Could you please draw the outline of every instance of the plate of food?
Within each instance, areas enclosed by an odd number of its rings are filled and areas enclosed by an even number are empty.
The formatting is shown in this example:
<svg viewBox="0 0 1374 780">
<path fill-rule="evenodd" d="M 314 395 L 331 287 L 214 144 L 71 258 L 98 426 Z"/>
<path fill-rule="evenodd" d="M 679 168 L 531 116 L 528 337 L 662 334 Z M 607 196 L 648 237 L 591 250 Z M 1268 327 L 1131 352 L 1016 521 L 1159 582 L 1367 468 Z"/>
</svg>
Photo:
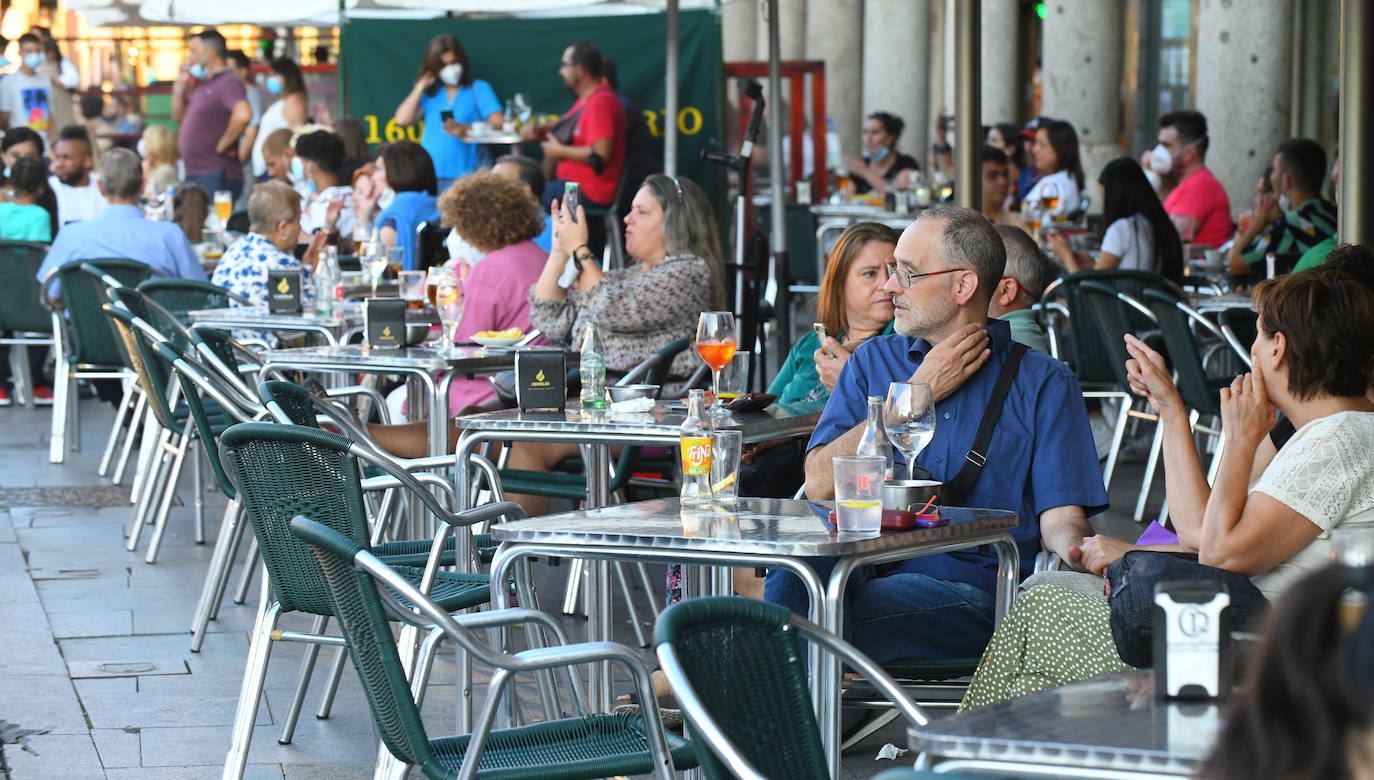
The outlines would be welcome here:
<svg viewBox="0 0 1374 780">
<path fill-rule="evenodd" d="M 515 345 L 525 334 L 518 328 L 512 328 L 501 331 L 480 331 L 472 335 L 472 341 L 486 347 L 505 347 Z"/>
</svg>

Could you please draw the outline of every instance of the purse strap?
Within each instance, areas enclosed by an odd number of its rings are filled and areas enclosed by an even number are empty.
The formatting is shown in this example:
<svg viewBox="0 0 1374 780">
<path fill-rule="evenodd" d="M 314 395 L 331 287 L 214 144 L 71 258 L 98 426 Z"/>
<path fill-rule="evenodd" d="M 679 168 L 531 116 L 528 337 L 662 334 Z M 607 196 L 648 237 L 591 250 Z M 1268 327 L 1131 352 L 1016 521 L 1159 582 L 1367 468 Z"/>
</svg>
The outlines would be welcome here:
<svg viewBox="0 0 1374 780">
<path fill-rule="evenodd" d="M 947 486 L 950 503 L 961 501 L 972 489 L 987 460 L 987 452 L 996 426 L 1004 409 L 1005 402 L 1018 371 L 1022 358 L 1029 348 L 1024 344 L 1014 342 L 993 389 L 973 442 L 957 475 Z"/>
</svg>

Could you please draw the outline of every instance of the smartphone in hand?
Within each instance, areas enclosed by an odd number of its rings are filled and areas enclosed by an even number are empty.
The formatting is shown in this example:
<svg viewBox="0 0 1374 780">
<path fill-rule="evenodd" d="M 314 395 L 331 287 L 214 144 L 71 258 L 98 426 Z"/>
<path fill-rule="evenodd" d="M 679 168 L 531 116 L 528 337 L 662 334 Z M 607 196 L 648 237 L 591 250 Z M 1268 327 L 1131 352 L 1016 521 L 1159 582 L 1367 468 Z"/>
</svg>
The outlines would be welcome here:
<svg viewBox="0 0 1374 780">
<path fill-rule="evenodd" d="M 820 347 L 824 348 L 825 342 L 828 337 L 827 329 L 824 323 L 817 322 L 813 324 L 813 328 L 818 338 L 818 343 Z M 834 357 L 834 355 L 827 350 L 825 354 L 830 357 Z"/>
<path fill-rule="evenodd" d="M 440 113 L 441 122 L 446 122 L 455 118 L 452 110 L 441 110 Z"/>
</svg>

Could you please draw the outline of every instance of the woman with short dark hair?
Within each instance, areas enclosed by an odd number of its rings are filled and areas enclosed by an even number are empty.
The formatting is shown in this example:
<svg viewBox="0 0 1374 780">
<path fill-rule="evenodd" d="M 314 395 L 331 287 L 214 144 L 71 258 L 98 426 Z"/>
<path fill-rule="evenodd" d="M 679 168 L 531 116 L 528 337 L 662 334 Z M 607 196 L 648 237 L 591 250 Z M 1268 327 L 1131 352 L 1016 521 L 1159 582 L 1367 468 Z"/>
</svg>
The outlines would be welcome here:
<svg viewBox="0 0 1374 780">
<path fill-rule="evenodd" d="M 430 153 L 439 181 L 439 190 L 446 190 L 453 180 L 477 169 L 477 145 L 463 142 L 473 123 L 484 121 L 492 128 L 500 129 L 504 124 L 501 104 L 489 82 L 474 78 L 467 54 L 456 36 L 444 32 L 430 41 L 414 87 L 397 108 L 394 119 L 398 125 L 405 126 L 423 118 L 424 130 L 419 142 Z"/>
<path fill-rule="evenodd" d="M 404 249 L 403 269 L 410 270 L 418 268 L 419 260 L 416 256 L 416 231 L 421 222 L 439 221 L 440 215 L 437 206 L 436 177 L 433 163 L 427 151 L 420 144 L 403 140 L 381 146 L 370 176 L 359 178 L 354 198 L 358 217 L 363 223 L 368 222 L 374 209 L 380 209 L 373 224 L 379 239 L 389 249 L 398 245 Z"/>
<path fill-rule="evenodd" d="M 1254 292 L 1259 332 L 1251 351 L 1253 369 L 1220 391 L 1223 446 L 1214 482 L 1209 486 L 1194 441 L 1188 412 L 1161 356 L 1133 336 L 1126 336 L 1132 389 L 1147 399 L 1160 420 L 1166 471 L 1166 493 L 1179 544 L 1170 549 L 1197 554 L 1199 563 L 1251 577 L 1260 591 L 1272 600 L 1305 574 L 1330 559 L 1333 528 L 1374 529 L 1374 404 L 1366 396 L 1374 366 L 1374 293 L 1343 270 L 1321 268 L 1261 283 Z M 1125 668 L 1112 641 L 1109 602 L 1087 589 L 1048 584 L 1029 588 L 998 627 L 968 690 L 963 706 L 977 706 Z M 1118 552 L 1094 536 L 1071 550 L 1072 564 L 1099 576 Z M 1276 453 L 1265 445 L 1278 412 L 1282 412 L 1298 430 Z"/>
</svg>

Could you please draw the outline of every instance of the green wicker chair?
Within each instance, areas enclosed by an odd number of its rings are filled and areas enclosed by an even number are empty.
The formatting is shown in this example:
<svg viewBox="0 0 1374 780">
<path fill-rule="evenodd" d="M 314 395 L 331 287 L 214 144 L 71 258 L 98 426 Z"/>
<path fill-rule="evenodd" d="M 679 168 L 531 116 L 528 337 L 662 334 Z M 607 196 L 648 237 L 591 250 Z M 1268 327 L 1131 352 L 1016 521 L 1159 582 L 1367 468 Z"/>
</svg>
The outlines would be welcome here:
<svg viewBox="0 0 1374 780">
<path fill-rule="evenodd" d="M 242 305 L 250 305 L 250 300 L 207 281 L 172 278 L 156 278 L 147 280 L 138 286 L 139 291 L 176 316 L 183 322 L 189 325 L 189 312 L 207 309 L 225 308 L 236 302 Z"/>
<path fill-rule="evenodd" d="M 290 522 L 291 531 L 309 543 L 333 604 L 382 741 L 391 754 L 433 780 L 480 777 L 486 780 L 567 780 L 650 774 L 661 780 L 672 777 L 672 770 L 696 766 L 694 746 L 662 731 L 647 669 L 633 650 L 611 642 L 568 645 L 555 620 L 529 607 L 453 617 L 414 589 L 357 542 L 313 520 L 298 516 Z M 494 669 L 478 724 L 472 734 L 432 739 L 426 732 L 413 692 L 417 687 L 407 688 L 405 671 L 390 633 L 388 618 L 406 620 L 424 629 L 442 631 L 474 657 Z M 579 697 L 575 702 L 578 716 L 502 730 L 491 730 L 501 699 L 516 672 L 562 669 L 570 690 L 577 690 L 572 679 L 572 665 L 600 661 L 615 661 L 631 674 L 646 714 L 589 714 Z M 492 649 L 475 636 L 475 629 L 533 622 L 553 633 L 560 646 L 505 655 Z M 406 608 L 418 606 L 418 616 Z"/>
<path fill-rule="evenodd" d="M 368 462 L 388 472 L 387 489 L 399 485 L 421 500 L 445 530 L 499 517 L 524 517 L 518 506 L 509 503 L 491 504 L 459 514 L 447 511 L 414 477 L 348 439 L 316 428 L 273 423 L 244 423 L 229 428 L 220 436 L 221 455 L 246 511 L 270 581 L 264 584 L 224 777 L 241 777 L 246 762 L 272 644 L 276 641 L 309 641 L 299 680 L 284 719 L 280 743 L 290 743 L 319 648 L 317 637 L 323 634 L 334 611 L 319 571 L 305 545 L 286 528 L 291 518 L 306 511 L 368 550 L 369 533 L 359 461 Z M 398 577 L 425 592 L 444 610 L 455 611 L 476 606 L 490 600 L 487 575 L 440 572 L 438 555 L 431 555 L 425 567 L 399 566 L 394 569 Z M 295 611 L 316 616 L 310 636 L 275 631 L 280 614 Z M 423 657 L 416 668 L 424 672 L 429 662 Z"/>
<path fill-rule="evenodd" d="M 929 719 L 885 671 L 844 641 L 779 606 L 760 601 L 735 597 L 707 597 L 681 601 L 664 610 L 655 629 L 655 649 L 660 664 L 683 711 L 705 778 L 829 778 L 829 769 L 807 683 L 806 659 L 798 639 L 805 638 L 840 656 L 845 664 L 868 677 L 912 724 L 925 725 Z"/>
<path fill-rule="evenodd" d="M 36 277 L 47 251 L 47 244 L 36 242 L 0 240 L 0 309 L 0 346 L 8 346 L 12 377 L 16 391 L 15 403 L 25 402 L 32 409 L 36 404 L 34 393 L 36 386 L 27 353 L 29 347 L 53 346 L 54 342 L 51 312 L 41 304 L 41 288 Z"/>
<path fill-rule="evenodd" d="M 49 456 L 52 463 L 64 463 L 66 450 L 79 451 L 80 437 L 76 385 L 77 379 L 117 379 L 125 382 L 126 389 L 111 437 L 111 443 L 117 436 L 123 410 L 134 404 L 133 377 L 119 341 L 100 309 L 107 299 L 105 289 L 112 281 L 124 286 L 135 287 L 152 274 L 152 269 L 145 264 L 130 259 L 108 258 L 69 262 L 52 272 L 43 282 L 43 303 L 54 312 L 52 316 L 56 358 L 53 413 Z M 60 299 L 54 299 L 49 292 L 54 282 L 59 283 L 62 291 Z M 83 266 L 98 268 L 101 276 L 92 276 Z M 113 444 L 107 444 L 107 453 Z"/>
</svg>

